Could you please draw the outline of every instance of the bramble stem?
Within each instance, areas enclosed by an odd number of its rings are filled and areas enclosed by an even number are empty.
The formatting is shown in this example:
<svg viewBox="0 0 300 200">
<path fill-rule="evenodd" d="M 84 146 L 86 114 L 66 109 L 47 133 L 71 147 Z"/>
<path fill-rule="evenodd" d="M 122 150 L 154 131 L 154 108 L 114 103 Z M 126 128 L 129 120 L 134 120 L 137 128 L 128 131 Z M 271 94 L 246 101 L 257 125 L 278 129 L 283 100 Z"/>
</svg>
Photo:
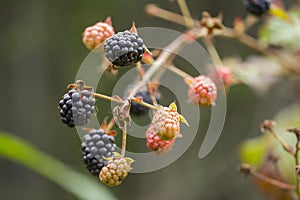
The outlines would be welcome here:
<svg viewBox="0 0 300 200">
<path fill-rule="evenodd" d="M 296 186 L 274 179 L 264 175 L 259 172 L 253 167 L 248 164 L 241 164 L 240 167 L 241 172 L 244 172 L 245 174 L 254 176 L 254 177 L 259 179 L 265 182 L 282 189 L 290 191 L 294 191 L 296 188 Z"/>
<path fill-rule="evenodd" d="M 207 50 L 211 57 L 214 64 L 217 68 L 221 66 L 223 66 L 222 60 L 221 59 L 216 49 L 216 48 L 212 42 L 212 40 L 207 37 L 205 39 L 204 37 L 204 42 L 206 46 Z"/>
<path fill-rule="evenodd" d="M 190 29 L 194 27 L 194 23 L 190 13 L 189 9 L 185 0 L 177 0 L 178 3 L 184 18 L 185 24 L 188 29 Z"/>
<path fill-rule="evenodd" d="M 294 156 L 295 160 L 296 166 L 299 166 L 300 162 L 299 164 L 299 159 L 300 143 L 300 139 L 298 135 L 296 135 L 297 139 L 296 146 L 296 151 Z M 300 198 L 300 187 L 299 174 L 296 174 L 296 185 L 297 187 L 296 192 L 299 200 Z"/>
<path fill-rule="evenodd" d="M 160 8 L 153 4 L 149 4 L 144 8 L 146 8 L 146 12 L 151 15 L 157 17 L 161 18 L 165 20 L 173 22 L 178 24 L 181 25 L 185 26 L 186 24 L 185 20 L 183 16 L 167 10 Z M 193 26 L 200 23 L 196 20 L 193 20 Z"/>
<path fill-rule="evenodd" d="M 123 104 L 126 102 L 124 101 L 123 100 L 112 97 L 105 95 L 97 93 L 93 93 L 94 96 L 99 98 L 114 102 L 121 104 Z M 138 99 L 132 97 L 130 98 L 129 99 L 129 100 L 137 103 L 150 109 L 158 109 L 158 107 L 156 106 L 154 106 L 145 102 L 141 101 Z"/>
<path fill-rule="evenodd" d="M 110 101 L 123 104 L 125 102 L 123 100 L 115 98 L 105 95 L 97 93 L 93 93 L 94 96 L 98 98 L 104 99 Z"/>
<path fill-rule="evenodd" d="M 125 120 L 124 125 L 124 126 L 122 130 L 123 130 L 122 139 L 122 143 L 121 156 L 123 157 L 125 156 L 126 148 L 127 134 L 127 124 Z"/>
<path fill-rule="evenodd" d="M 170 64 L 166 65 L 164 65 L 165 68 L 175 73 L 185 79 L 188 78 L 193 78 L 192 76 L 181 70 L 175 66 Z"/>
<path fill-rule="evenodd" d="M 188 31 L 187 34 L 183 34 L 178 37 L 174 40 L 168 45 L 164 48 L 159 56 L 146 72 L 144 75 L 142 80 L 135 85 L 128 97 L 130 99 L 132 99 L 136 93 L 138 89 L 148 82 L 157 71 L 164 65 L 165 61 L 169 59 L 172 55 L 174 53 L 178 52 L 184 44 L 191 42 L 191 38 L 188 35 L 195 37 L 203 36 L 206 33 L 200 28 L 195 28 Z"/>
<path fill-rule="evenodd" d="M 271 134 L 281 145 L 284 149 L 286 151 L 292 155 L 295 155 L 296 153 L 294 149 L 284 140 L 272 129 L 268 129 L 270 130 L 265 131 Z"/>
</svg>

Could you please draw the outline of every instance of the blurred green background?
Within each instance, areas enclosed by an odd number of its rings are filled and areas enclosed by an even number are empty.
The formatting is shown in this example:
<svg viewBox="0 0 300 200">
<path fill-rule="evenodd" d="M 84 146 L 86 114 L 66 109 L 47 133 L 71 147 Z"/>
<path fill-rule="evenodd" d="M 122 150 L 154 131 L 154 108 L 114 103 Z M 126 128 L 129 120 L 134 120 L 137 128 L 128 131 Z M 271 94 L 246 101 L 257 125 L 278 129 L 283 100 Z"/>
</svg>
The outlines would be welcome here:
<svg viewBox="0 0 300 200">
<path fill-rule="evenodd" d="M 85 27 L 105 18 L 111 15 L 116 32 L 130 28 L 133 19 L 138 27 L 157 26 L 183 31 L 183 27 L 147 15 L 144 10 L 144 6 L 149 3 L 159 4 L 161 7 L 180 12 L 177 3 L 165 0 L 133 0 L 129 1 L 119 0 L 112 1 L 90 0 L 71 0 L 60 1 L 32 0 L 20 1 L 12 0 L 10 1 L 1 1 L 0 11 L 1 29 L 1 46 L 0 50 L 1 60 L 0 82 L 2 86 L 0 121 L 0 129 L 11 132 L 25 139 L 40 149 L 72 167 L 88 175 L 82 164 L 80 149 L 80 140 L 75 130 L 67 128 L 60 121 L 57 105 L 58 100 L 65 91 L 65 86 L 73 81 L 80 64 L 89 53 L 81 42 L 81 35 Z M 258 95 L 248 87 L 244 85 L 233 86 L 229 92 L 227 117 L 222 136 L 212 152 L 206 158 L 201 160 L 197 157 L 200 145 L 204 136 L 201 131 L 205 134 L 206 127 L 201 127 L 197 137 L 187 152 L 178 160 L 171 165 L 161 170 L 143 174 L 130 174 L 125 182 L 119 187 L 109 189 L 120 199 L 141 199 L 145 200 L 160 199 L 183 199 L 230 200 L 235 199 L 254 200 L 265 199 L 251 186 L 251 181 L 243 179 L 237 171 L 239 142 L 247 138 L 258 135 L 258 125 L 263 119 L 272 117 L 275 112 L 289 103 L 293 98 L 283 94 L 291 88 L 283 81 L 272 92 Z M 6 200 L 27 199 L 77 199 L 73 195 L 68 193 L 50 181 L 26 168 L 1 158 L 0 163 L 0 199 Z M 221 11 L 224 16 L 224 23 L 230 26 L 235 16 L 246 16 L 241 0 L 229 0 L 225 2 L 221 0 L 187 0 L 194 18 L 200 18 L 202 11 L 206 10 L 216 15 Z M 254 52 L 235 41 L 217 38 L 217 47 L 223 57 L 231 55 L 244 57 Z M 204 115 L 203 122 L 209 120 L 209 112 L 203 109 Z M 110 90 L 112 85 L 102 85 L 103 89 Z M 255 34 L 255 27 L 251 31 Z"/>
</svg>

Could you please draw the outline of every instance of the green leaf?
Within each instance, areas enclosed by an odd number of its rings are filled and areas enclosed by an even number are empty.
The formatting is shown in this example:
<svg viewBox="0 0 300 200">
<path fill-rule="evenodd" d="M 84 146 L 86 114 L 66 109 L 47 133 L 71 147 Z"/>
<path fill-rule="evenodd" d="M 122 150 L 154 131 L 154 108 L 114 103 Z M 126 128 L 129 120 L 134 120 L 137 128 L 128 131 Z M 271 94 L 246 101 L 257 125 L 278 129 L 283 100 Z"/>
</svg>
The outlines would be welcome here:
<svg viewBox="0 0 300 200">
<path fill-rule="evenodd" d="M 71 193 L 80 199 L 91 200 L 114 200 L 116 199 L 110 191 L 106 188 L 99 182 L 81 173 L 76 171 L 52 157 L 42 152 L 27 142 L 11 134 L 0 131 L 0 157 L 2 157 L 22 165 L 32 170 L 57 184 L 67 191 Z"/>
<path fill-rule="evenodd" d="M 281 45 L 281 46 L 293 48 L 298 49 L 300 46 L 300 27 L 299 29 L 300 22 L 300 18 L 299 11 L 289 11 L 290 20 L 289 21 L 276 17 L 270 17 L 265 24 L 261 28 L 259 34 L 259 38 L 260 42 L 266 45 L 272 44 L 275 45 Z"/>
<path fill-rule="evenodd" d="M 257 167 L 260 166 L 264 159 L 266 151 L 267 151 L 267 146 L 264 137 L 257 137 L 259 138 L 255 138 L 244 141 L 240 147 L 240 156 L 241 160 L 243 163 L 247 163 Z"/>
</svg>

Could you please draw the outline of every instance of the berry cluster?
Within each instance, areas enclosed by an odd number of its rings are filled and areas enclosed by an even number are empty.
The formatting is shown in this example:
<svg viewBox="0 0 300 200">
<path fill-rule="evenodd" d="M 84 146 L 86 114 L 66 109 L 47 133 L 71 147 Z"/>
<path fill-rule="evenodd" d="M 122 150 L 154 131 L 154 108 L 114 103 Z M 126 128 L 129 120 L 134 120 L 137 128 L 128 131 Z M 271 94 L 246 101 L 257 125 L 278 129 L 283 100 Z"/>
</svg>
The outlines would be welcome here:
<svg viewBox="0 0 300 200">
<path fill-rule="evenodd" d="M 95 111 L 95 99 L 93 96 L 92 92 L 86 89 L 80 90 L 82 89 L 71 89 L 71 90 L 67 92 L 59 102 L 60 112 L 61 119 L 63 123 L 70 127 L 85 125 L 86 125 L 94 113 Z"/>
</svg>

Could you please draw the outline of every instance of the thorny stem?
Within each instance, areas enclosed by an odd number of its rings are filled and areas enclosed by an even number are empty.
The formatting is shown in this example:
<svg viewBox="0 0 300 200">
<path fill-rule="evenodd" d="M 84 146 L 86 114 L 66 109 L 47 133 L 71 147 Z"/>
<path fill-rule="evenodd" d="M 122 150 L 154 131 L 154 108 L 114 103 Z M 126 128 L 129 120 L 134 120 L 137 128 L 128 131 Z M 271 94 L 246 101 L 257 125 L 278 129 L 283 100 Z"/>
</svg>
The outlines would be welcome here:
<svg viewBox="0 0 300 200">
<path fill-rule="evenodd" d="M 193 28 L 194 27 L 194 23 L 190 13 L 189 9 L 185 0 L 177 0 L 178 3 L 182 13 L 184 17 L 186 27 L 189 29 Z"/>
<path fill-rule="evenodd" d="M 247 164 L 241 164 L 240 169 L 240 170 L 246 174 L 249 174 L 259 179 L 272 185 L 285 190 L 292 191 L 296 189 L 296 186 L 283 182 L 277 180 L 264 175 L 259 172 L 253 167 Z"/>
<path fill-rule="evenodd" d="M 122 138 L 122 143 L 121 156 L 123 157 L 125 156 L 126 148 L 127 133 L 127 124 L 125 120 L 124 124 Z"/>
</svg>

